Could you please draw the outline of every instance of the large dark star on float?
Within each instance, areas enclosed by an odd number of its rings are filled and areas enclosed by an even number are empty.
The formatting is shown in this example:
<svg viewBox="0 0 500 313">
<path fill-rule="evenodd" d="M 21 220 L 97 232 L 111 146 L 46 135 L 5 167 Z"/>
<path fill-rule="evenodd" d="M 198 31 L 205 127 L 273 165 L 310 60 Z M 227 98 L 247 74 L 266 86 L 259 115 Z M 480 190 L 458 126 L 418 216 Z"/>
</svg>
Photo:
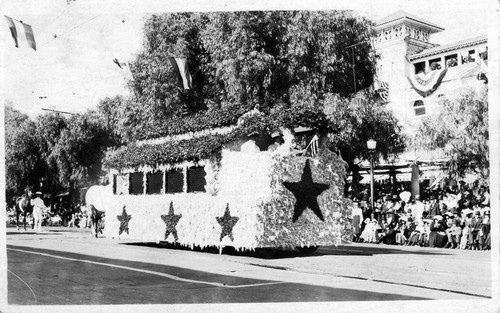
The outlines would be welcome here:
<svg viewBox="0 0 500 313">
<path fill-rule="evenodd" d="M 128 223 L 132 217 L 132 216 L 127 214 L 124 205 L 123 209 L 122 214 L 117 216 L 118 220 L 120 221 L 119 234 L 120 235 L 125 231 L 128 235 L 129 233 Z"/>
<path fill-rule="evenodd" d="M 288 190 L 292 192 L 296 199 L 296 203 L 294 209 L 293 222 L 297 221 L 307 207 L 311 209 L 321 221 L 325 221 L 318 203 L 317 198 L 322 192 L 328 189 L 330 185 L 328 184 L 315 183 L 312 178 L 312 174 L 309 162 L 307 158 L 300 182 L 284 182 L 282 183 Z"/>
<path fill-rule="evenodd" d="M 169 211 L 167 215 L 161 215 L 162 220 L 166 223 L 165 241 L 172 232 L 172 236 L 173 235 L 176 242 L 178 241 L 178 237 L 176 228 L 175 228 L 177 224 L 182 216 L 182 214 L 174 214 L 173 202 L 170 203 Z"/>
<path fill-rule="evenodd" d="M 222 229 L 222 231 L 220 237 L 220 242 L 226 235 L 232 240 L 230 241 L 234 241 L 233 234 L 233 228 L 238 221 L 240 217 L 231 216 L 230 213 L 229 208 L 229 204 L 227 204 L 224 215 L 221 217 L 216 217 L 217 222 L 219 223 Z"/>
</svg>

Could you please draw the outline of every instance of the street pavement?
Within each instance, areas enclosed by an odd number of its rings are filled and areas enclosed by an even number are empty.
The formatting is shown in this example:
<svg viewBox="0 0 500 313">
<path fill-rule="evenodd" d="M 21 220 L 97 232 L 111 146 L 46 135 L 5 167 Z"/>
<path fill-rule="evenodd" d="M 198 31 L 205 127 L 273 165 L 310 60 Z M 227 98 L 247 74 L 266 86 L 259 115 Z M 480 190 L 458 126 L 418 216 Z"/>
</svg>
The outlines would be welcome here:
<svg viewBox="0 0 500 313">
<path fill-rule="evenodd" d="M 111 304 L 224 303 L 350 301 L 383 301 L 453 299 L 463 300 L 470 299 L 484 300 L 492 297 L 491 274 L 491 253 L 487 251 L 472 251 L 364 244 L 355 243 L 338 247 L 322 247 L 311 255 L 273 250 L 260 250 L 256 252 L 236 252 L 226 248 L 221 255 L 215 250 L 193 251 L 181 248 L 165 247 L 158 244 L 147 244 L 130 241 L 91 237 L 88 229 L 81 229 L 58 227 L 46 228 L 40 233 L 7 227 L 8 301 L 11 305 Z"/>
</svg>

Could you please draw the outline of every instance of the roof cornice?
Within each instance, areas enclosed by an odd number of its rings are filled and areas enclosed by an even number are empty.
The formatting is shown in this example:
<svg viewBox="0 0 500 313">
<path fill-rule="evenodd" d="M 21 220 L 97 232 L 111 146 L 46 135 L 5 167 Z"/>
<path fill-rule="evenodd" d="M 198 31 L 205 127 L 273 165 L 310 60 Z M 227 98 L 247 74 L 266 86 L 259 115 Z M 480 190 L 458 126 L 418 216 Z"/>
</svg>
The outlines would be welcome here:
<svg viewBox="0 0 500 313">
<path fill-rule="evenodd" d="M 411 61 L 418 59 L 438 54 L 450 51 L 461 49 L 472 46 L 480 44 L 487 43 L 487 36 L 481 36 L 479 37 L 475 37 L 467 40 L 461 41 L 454 43 L 448 44 L 427 49 L 419 53 L 412 55 L 409 57 Z"/>
</svg>

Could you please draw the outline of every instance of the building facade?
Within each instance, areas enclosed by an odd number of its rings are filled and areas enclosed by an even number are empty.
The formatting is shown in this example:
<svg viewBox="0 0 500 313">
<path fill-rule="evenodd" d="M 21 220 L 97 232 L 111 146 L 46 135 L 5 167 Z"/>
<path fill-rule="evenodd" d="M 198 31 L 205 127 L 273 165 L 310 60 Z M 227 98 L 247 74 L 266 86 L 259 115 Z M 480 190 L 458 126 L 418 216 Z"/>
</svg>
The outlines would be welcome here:
<svg viewBox="0 0 500 313">
<path fill-rule="evenodd" d="M 421 122 L 426 119 L 436 119 L 440 109 L 441 98 L 454 99 L 463 91 L 470 88 L 477 90 L 485 88 L 487 80 L 487 37 L 484 35 L 443 45 L 435 44 L 432 40 L 434 34 L 445 31 L 443 27 L 404 11 L 400 10 L 378 21 L 375 27 L 377 33 L 374 44 L 376 50 L 380 58 L 377 64 L 377 76 L 375 89 L 383 89 L 385 93 L 384 99 L 390 109 L 403 127 L 405 134 L 410 137 L 415 135 Z M 443 150 L 426 151 L 414 146 L 408 146 L 406 151 L 387 164 L 379 163 L 375 169 L 376 180 L 380 182 L 389 179 L 394 189 L 397 181 L 411 181 L 412 195 L 419 194 L 419 182 L 426 180 L 434 181 L 443 175 L 442 167 L 447 160 Z M 368 171 L 370 167 L 364 162 L 361 168 Z"/>
<path fill-rule="evenodd" d="M 467 88 L 479 89 L 484 87 L 487 77 L 487 39 L 486 35 L 458 41 L 450 44 L 440 45 L 432 43 L 432 34 L 444 31 L 442 27 L 411 14 L 403 11 L 399 11 L 378 21 L 376 25 L 377 36 L 375 42 L 375 47 L 381 58 L 378 63 L 378 79 L 387 83 L 389 90 L 388 105 L 404 127 L 406 132 L 411 135 L 417 128 L 420 121 L 424 118 L 436 115 L 439 111 L 439 100 L 443 97 L 450 99 L 454 98 Z"/>
</svg>

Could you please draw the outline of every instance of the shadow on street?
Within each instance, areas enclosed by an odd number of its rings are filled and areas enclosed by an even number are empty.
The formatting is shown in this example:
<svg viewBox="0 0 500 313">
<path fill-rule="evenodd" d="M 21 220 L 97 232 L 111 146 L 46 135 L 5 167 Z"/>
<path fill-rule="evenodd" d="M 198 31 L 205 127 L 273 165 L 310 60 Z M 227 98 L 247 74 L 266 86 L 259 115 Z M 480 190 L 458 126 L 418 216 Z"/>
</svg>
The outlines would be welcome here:
<svg viewBox="0 0 500 313">
<path fill-rule="evenodd" d="M 434 251 L 422 250 L 417 247 L 413 250 L 398 249 L 397 246 L 385 246 L 381 247 L 377 245 L 367 247 L 365 246 L 346 245 L 342 246 L 320 247 L 314 252 L 310 253 L 306 253 L 296 250 L 287 250 L 272 248 L 258 248 L 252 251 L 250 250 L 241 251 L 229 246 L 222 248 L 222 253 L 227 255 L 253 257 L 263 259 L 278 259 L 304 257 L 314 257 L 328 255 L 336 255 L 343 256 L 347 255 L 370 256 L 381 254 L 407 254 L 430 255 L 451 255 L 442 249 Z M 190 250 L 204 253 L 219 254 L 219 247 L 209 247 L 201 248 L 197 245 L 192 249 L 188 247 L 173 243 L 163 242 L 158 243 L 123 243 L 126 245 L 179 250 Z"/>
</svg>

